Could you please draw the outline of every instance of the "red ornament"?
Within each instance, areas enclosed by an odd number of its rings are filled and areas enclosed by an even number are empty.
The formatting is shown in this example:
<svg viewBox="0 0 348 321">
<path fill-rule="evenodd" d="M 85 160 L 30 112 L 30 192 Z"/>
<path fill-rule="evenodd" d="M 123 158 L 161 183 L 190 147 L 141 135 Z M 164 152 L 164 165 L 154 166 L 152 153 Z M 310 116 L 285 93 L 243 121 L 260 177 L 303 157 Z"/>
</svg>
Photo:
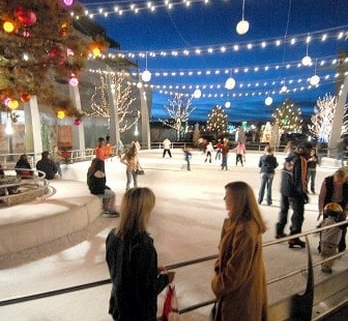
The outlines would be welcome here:
<svg viewBox="0 0 348 321">
<path fill-rule="evenodd" d="M 30 101 L 31 97 L 32 96 L 28 93 L 23 93 L 21 96 L 21 100 L 22 102 L 26 102 Z"/>
<path fill-rule="evenodd" d="M 34 25 L 36 23 L 37 19 L 35 12 L 33 11 L 20 6 L 14 9 L 14 15 L 21 24 L 26 27 L 30 27 Z"/>
<path fill-rule="evenodd" d="M 81 124 L 81 120 L 79 118 L 75 118 L 74 121 L 74 125 L 79 126 Z"/>
</svg>

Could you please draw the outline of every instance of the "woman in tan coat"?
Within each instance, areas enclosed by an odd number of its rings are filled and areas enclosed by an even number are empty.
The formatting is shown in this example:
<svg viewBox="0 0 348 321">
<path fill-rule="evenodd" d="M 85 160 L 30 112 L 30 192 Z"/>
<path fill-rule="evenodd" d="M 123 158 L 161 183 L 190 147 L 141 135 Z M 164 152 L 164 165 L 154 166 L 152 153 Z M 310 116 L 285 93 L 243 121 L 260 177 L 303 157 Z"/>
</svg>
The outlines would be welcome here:
<svg viewBox="0 0 348 321">
<path fill-rule="evenodd" d="M 265 273 L 262 250 L 262 235 L 266 229 L 253 192 L 250 186 L 244 182 L 239 181 L 230 183 L 225 186 L 226 193 L 224 198 L 228 215 L 224 222 L 221 235 L 218 258 L 215 264 L 215 275 L 211 283 L 212 289 L 218 300 L 217 317 L 215 320 L 222 321 L 267 321 L 267 294 Z"/>
</svg>

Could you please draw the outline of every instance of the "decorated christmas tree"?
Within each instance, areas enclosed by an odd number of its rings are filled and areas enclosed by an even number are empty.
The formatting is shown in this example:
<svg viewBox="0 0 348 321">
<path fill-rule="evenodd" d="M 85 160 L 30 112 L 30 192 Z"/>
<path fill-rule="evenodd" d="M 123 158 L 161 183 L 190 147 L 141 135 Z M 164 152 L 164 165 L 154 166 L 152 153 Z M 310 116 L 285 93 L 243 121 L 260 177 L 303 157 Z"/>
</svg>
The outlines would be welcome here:
<svg viewBox="0 0 348 321">
<path fill-rule="evenodd" d="M 226 132 L 227 126 L 227 115 L 223 109 L 221 105 L 216 105 L 210 112 L 208 115 L 207 126 L 207 130 L 213 132 L 215 132 L 217 136 L 218 137 L 222 135 Z"/>
<path fill-rule="evenodd" d="M 80 71 L 90 51 L 89 40 L 74 29 L 72 17 L 83 9 L 72 1 L 52 0 L 13 0 L 9 1 L 0 1 L 1 28 L 0 33 L 0 100 L 7 108 L 7 104 L 2 101 L 9 98 L 13 101 L 29 101 L 32 95 L 36 95 L 41 102 L 59 105 L 61 101 L 67 110 L 70 106 L 67 99 L 56 91 L 57 82 L 68 84 L 70 79 L 77 80 Z"/>
<path fill-rule="evenodd" d="M 280 131 L 287 133 L 296 133 L 301 132 L 303 119 L 302 118 L 300 108 L 296 107 L 294 103 L 291 99 L 287 99 L 277 107 L 272 116 L 273 116 L 275 123 L 277 123 Z"/>
</svg>

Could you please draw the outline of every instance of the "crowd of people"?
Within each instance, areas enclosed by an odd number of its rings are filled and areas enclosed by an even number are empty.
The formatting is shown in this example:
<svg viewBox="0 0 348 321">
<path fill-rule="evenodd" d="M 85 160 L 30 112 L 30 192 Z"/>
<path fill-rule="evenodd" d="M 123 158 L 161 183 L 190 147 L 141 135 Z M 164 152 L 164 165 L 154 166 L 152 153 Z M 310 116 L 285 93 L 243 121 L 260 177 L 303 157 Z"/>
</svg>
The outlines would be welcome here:
<svg viewBox="0 0 348 321">
<path fill-rule="evenodd" d="M 260 174 L 260 187 L 256 197 L 250 185 L 243 181 L 232 181 L 224 187 L 225 193 L 224 200 L 227 216 L 223 222 L 218 247 L 218 256 L 212 268 L 214 273 L 211 283 L 211 288 L 216 297 L 215 320 L 234 321 L 240 320 L 251 321 L 267 321 L 267 294 L 265 270 L 262 249 L 262 236 L 267 229 L 261 214 L 260 208 L 266 195 L 266 205 L 271 206 L 273 201 L 272 196 L 273 182 L 276 169 L 281 165 L 280 207 L 279 218 L 275 228 L 275 238 L 279 239 L 294 235 L 288 239 L 289 248 L 305 248 L 307 244 L 298 237 L 302 230 L 309 190 L 315 195 L 316 168 L 319 164 L 316 150 L 308 144 L 289 141 L 284 163 L 280 165 L 271 145 L 267 143 L 258 163 Z M 106 239 L 106 260 L 112 283 L 109 305 L 109 312 L 115 321 L 134 320 L 155 321 L 157 316 L 157 296 L 167 285 L 173 282 L 175 273 L 158 266 L 158 260 L 154 242 L 148 231 L 149 222 L 156 200 L 155 194 L 147 187 L 138 187 L 137 172 L 141 167 L 139 162 L 138 153 L 141 147 L 137 141 L 133 141 L 122 150 L 113 153 L 101 136 L 95 149 L 95 154 L 87 173 L 87 184 L 91 194 L 101 197 L 104 212 L 114 217 L 120 217 L 118 225 L 110 231 Z M 332 225 L 346 220 L 348 212 L 348 171 L 341 167 L 321 182 L 318 198 L 318 228 Z M 318 248 L 323 260 L 320 271 L 331 274 L 334 261 L 331 257 L 338 252 L 345 252 L 347 224 L 321 230 Z M 107 184 L 107 176 L 105 172 L 105 159 L 118 155 L 120 163 L 125 165 L 126 181 L 125 192 L 122 196 L 119 213 L 116 209 L 116 194 Z M 51 155 L 45 150 L 35 168 L 43 172 L 48 180 L 62 175 L 58 168 L 62 157 L 56 145 Z M 221 170 L 227 170 L 227 159 L 230 148 L 229 140 L 225 139 L 214 145 L 208 141 L 204 150 L 205 162 L 212 162 L 214 150 L 216 152 L 215 159 L 221 161 Z M 23 178 L 29 177 L 33 173 L 27 155 L 23 153 L 16 164 L 17 175 Z M 244 166 L 246 150 L 245 145 L 240 140 L 232 150 L 236 153 L 235 163 Z M 183 150 L 188 170 L 192 153 L 186 146 Z M 163 156 L 171 157 L 170 142 L 163 145 Z M 285 230 L 290 209 L 292 211 L 290 219 L 289 236 Z"/>
</svg>

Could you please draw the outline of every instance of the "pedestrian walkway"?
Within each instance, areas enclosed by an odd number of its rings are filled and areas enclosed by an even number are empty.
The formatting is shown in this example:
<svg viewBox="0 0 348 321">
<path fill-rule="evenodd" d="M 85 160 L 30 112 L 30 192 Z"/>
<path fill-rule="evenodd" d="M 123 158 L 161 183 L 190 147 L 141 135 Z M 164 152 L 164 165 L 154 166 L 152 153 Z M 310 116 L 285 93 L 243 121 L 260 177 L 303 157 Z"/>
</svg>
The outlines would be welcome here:
<svg viewBox="0 0 348 321">
<path fill-rule="evenodd" d="M 150 221 L 150 231 L 157 247 L 160 264 L 166 266 L 176 263 L 216 254 L 222 223 L 226 215 L 223 198 L 225 185 L 231 181 L 242 180 L 250 184 L 257 195 L 259 184 L 259 171 L 256 164 L 261 153 L 247 153 L 244 167 L 235 166 L 235 154 L 229 155 L 229 171 L 220 171 L 220 162 L 204 163 L 204 155 L 199 152 L 193 152 L 191 171 L 186 170 L 184 157 L 182 150 L 174 150 L 171 158 L 162 158 L 162 149 L 148 151 L 140 151 L 139 160 L 146 174 L 139 177 L 139 186 L 147 186 L 153 189 L 157 197 L 157 203 Z M 73 246 L 64 242 L 55 242 L 37 252 L 33 251 L 19 259 L 7 262 L 0 268 L 0 300 L 60 289 L 72 286 L 108 279 L 109 275 L 105 263 L 105 238 L 110 229 L 118 224 L 118 218 L 108 218 L 100 217 L 93 232 L 88 235 L 86 240 Z M 38 320 L 49 321 L 53 320 L 72 321 L 80 320 L 89 321 L 111 321 L 107 313 L 110 284 L 86 290 L 2 307 L 0 320 L 12 320 L 21 321 Z M 175 280 L 180 308 L 199 303 L 214 298 L 209 284 L 213 274 L 213 262 L 209 261 L 176 270 Z M 297 269 L 303 269 L 307 263 L 307 255 L 305 250 L 288 248 L 287 242 L 264 248 L 264 253 L 268 281 Z M 304 290 L 306 276 L 304 272 L 294 276 L 290 281 L 268 286 L 269 300 L 272 305 L 284 297 Z M 126 185 L 125 166 L 116 158 L 106 160 L 107 185 L 116 191 L 118 206 Z M 280 174 L 278 169 L 275 177 L 273 206 L 261 205 L 261 211 L 267 223 L 268 229 L 264 236 L 264 242 L 274 240 L 274 227 L 279 211 L 279 184 Z M 85 182 L 89 162 L 62 165 L 64 179 Z M 310 195 L 310 202 L 306 206 L 304 230 L 314 229 L 317 224 L 317 195 Z M 205 307 L 183 315 L 181 321 L 205 321 L 211 307 Z M 335 167 L 318 167 L 316 190 L 319 191 L 320 184 L 323 179 L 334 172 Z M 334 265 L 334 273 L 339 273 L 347 268 L 347 258 L 343 258 Z M 316 251 L 318 240 L 314 235 L 310 240 L 314 262 L 321 258 Z M 329 279 L 318 270 L 315 270 L 315 281 Z M 277 161 L 282 162 L 284 155 L 279 153 Z M 69 196 L 69 183 L 64 190 Z"/>
</svg>

